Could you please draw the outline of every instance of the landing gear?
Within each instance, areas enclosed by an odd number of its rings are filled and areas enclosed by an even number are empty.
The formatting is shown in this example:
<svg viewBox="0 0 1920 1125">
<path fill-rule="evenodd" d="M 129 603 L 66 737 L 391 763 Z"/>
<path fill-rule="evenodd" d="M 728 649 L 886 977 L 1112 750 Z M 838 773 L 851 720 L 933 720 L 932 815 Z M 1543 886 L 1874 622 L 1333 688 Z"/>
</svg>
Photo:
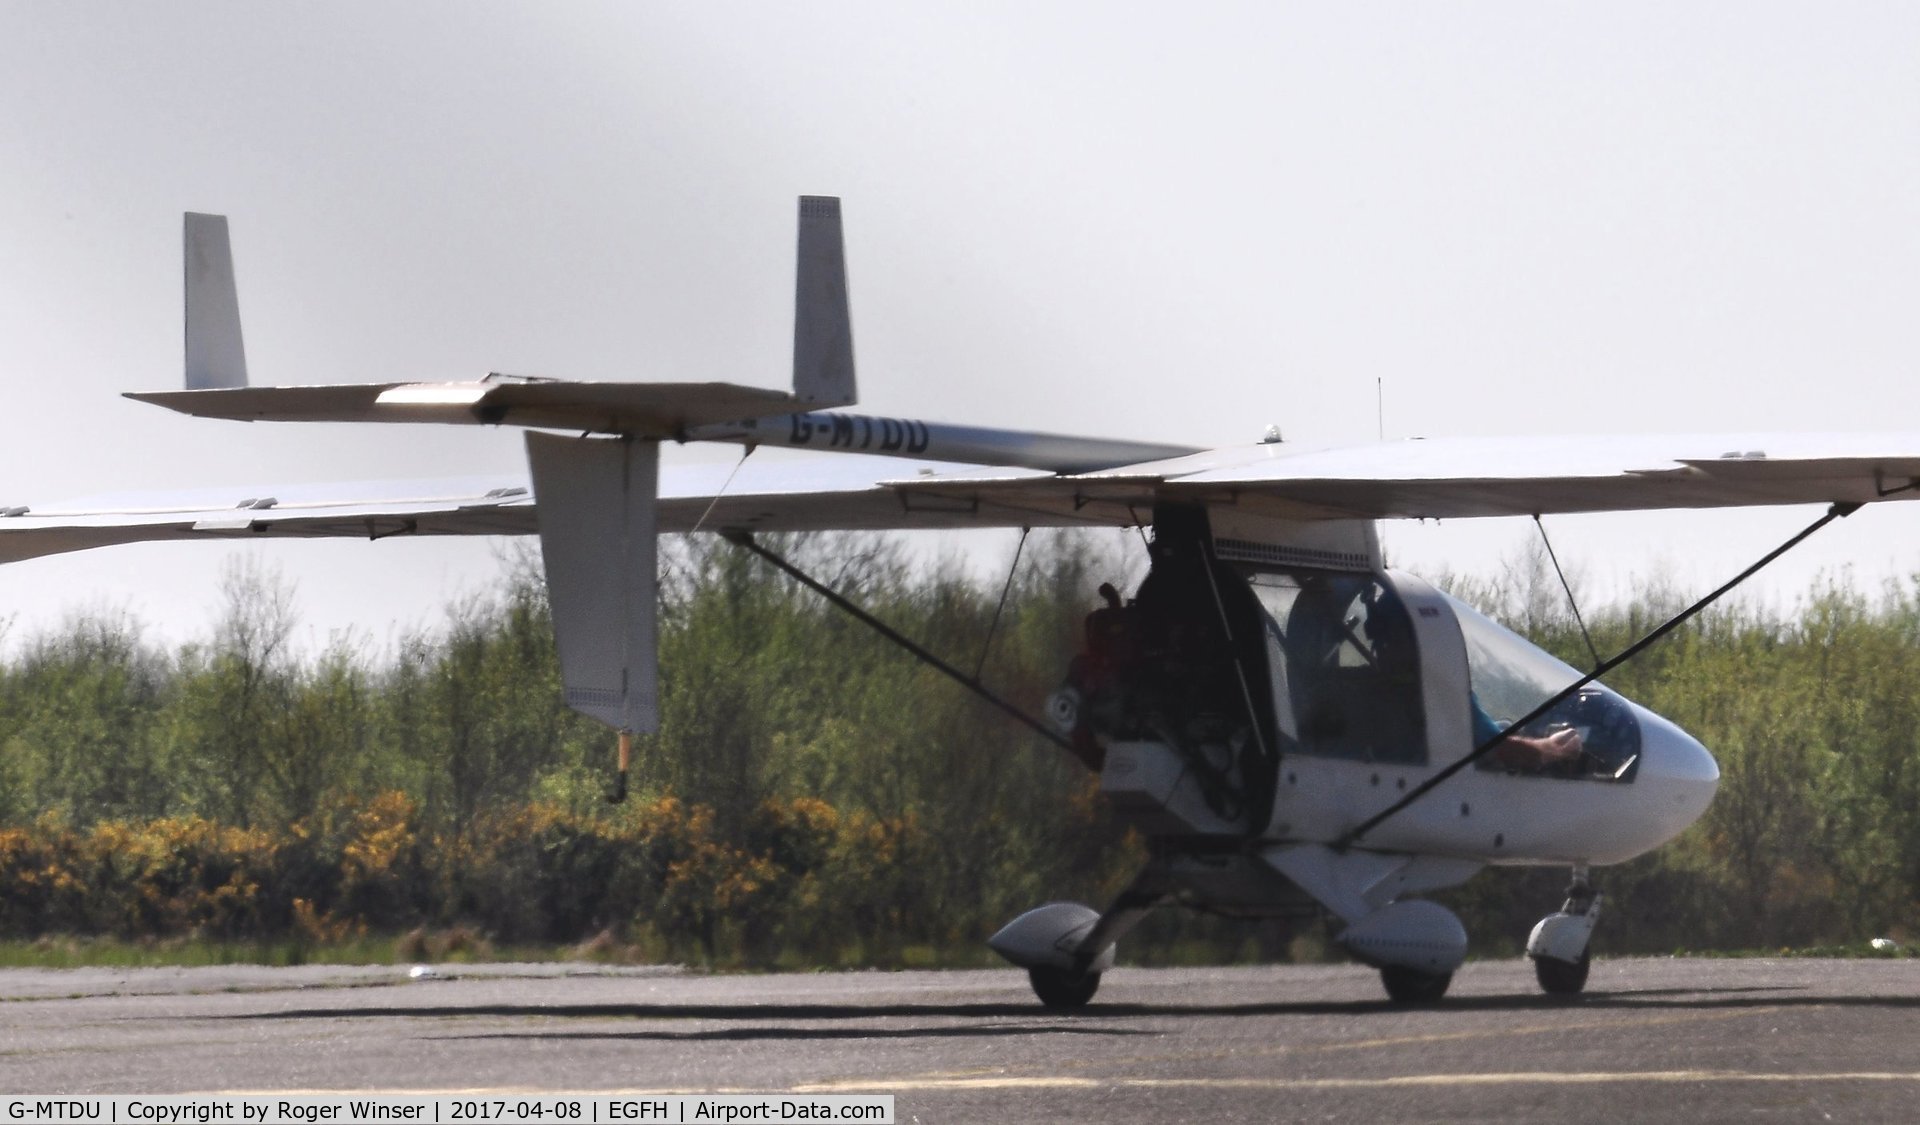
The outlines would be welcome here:
<svg viewBox="0 0 1920 1125">
<path fill-rule="evenodd" d="M 1533 959 L 1537 979 L 1542 990 L 1550 995 L 1573 996 L 1582 992 L 1588 977 L 1591 961 L 1591 950 L 1583 951 L 1578 961 L 1572 964 L 1549 957 L 1537 957 Z"/>
<path fill-rule="evenodd" d="M 1404 1005 L 1426 1005 L 1436 1003 L 1444 996 L 1451 982 L 1453 973 L 1434 973 L 1396 966 L 1388 966 L 1380 969 L 1382 982 L 1390 1000 L 1394 1003 Z"/>
<path fill-rule="evenodd" d="M 1048 1009 L 1069 1010 L 1084 1007 L 1095 994 L 1099 986 L 1101 974 L 1097 972 L 1081 972 L 1045 966 L 1029 968 L 1029 979 L 1035 994 Z"/>
<path fill-rule="evenodd" d="M 1148 887 L 1155 873 L 1150 867 L 1104 916 L 1084 905 L 1067 902 L 1050 903 L 1021 915 L 988 939 L 989 946 L 1019 967 L 1027 969 L 1034 993 L 1047 1008 L 1062 1011 L 1084 1008 L 1097 991 L 1102 973 L 1114 965 L 1114 940 L 1147 912 L 1162 895 Z"/>
<path fill-rule="evenodd" d="M 1386 904 L 1359 918 L 1335 937 L 1336 942 L 1361 961 L 1378 969 L 1386 993 L 1394 1003 L 1406 1005 L 1433 1004 L 1445 995 L 1454 973 L 1463 962 L 1469 939 L 1458 917 L 1438 903 L 1417 899 L 1402 899 Z M 1297 870 L 1310 880 L 1313 870 L 1298 861 L 1312 853 L 1281 854 L 1277 867 L 1290 876 Z M 1335 879 L 1322 880 L 1318 888 L 1336 901 L 1343 888 Z M 1349 906 L 1365 908 L 1365 900 L 1349 895 Z M 1316 892 L 1315 884 L 1302 882 L 1309 895 Z"/>
<path fill-rule="evenodd" d="M 1591 935 L 1599 916 L 1602 897 L 1593 889 L 1587 865 L 1575 866 L 1565 902 L 1560 912 L 1546 917 L 1536 925 L 1528 940 L 1527 953 L 1534 962 L 1537 980 L 1545 993 L 1558 996 L 1574 996 L 1582 993 L 1587 981 L 1591 963 Z"/>
</svg>

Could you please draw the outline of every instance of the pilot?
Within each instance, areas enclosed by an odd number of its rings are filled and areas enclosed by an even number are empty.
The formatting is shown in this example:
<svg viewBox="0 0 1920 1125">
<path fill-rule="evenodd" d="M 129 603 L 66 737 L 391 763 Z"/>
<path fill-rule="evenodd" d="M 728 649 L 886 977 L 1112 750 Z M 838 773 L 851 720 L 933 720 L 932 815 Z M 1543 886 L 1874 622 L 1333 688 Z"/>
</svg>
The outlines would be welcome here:
<svg viewBox="0 0 1920 1125">
<path fill-rule="evenodd" d="M 1508 735 L 1489 753 L 1493 761 L 1503 767 L 1529 772 L 1538 772 L 1577 761 L 1583 752 L 1584 742 L 1577 730 L 1567 727 L 1542 736 Z M 1504 727 L 1487 712 L 1471 689 L 1469 697 L 1472 714 L 1473 739 L 1476 749 L 1498 738 Z"/>
<path fill-rule="evenodd" d="M 1133 616 L 1123 604 L 1116 588 L 1109 582 L 1102 582 L 1097 591 L 1104 604 L 1085 618 L 1084 631 L 1087 656 L 1091 665 L 1090 674 L 1102 683 L 1114 668 L 1130 666 L 1137 658 L 1138 639 L 1134 635 Z"/>
<path fill-rule="evenodd" d="M 1098 592 L 1104 604 L 1085 618 L 1085 655 L 1076 657 L 1069 669 L 1069 683 L 1078 689 L 1087 703 L 1087 721 L 1103 733 L 1116 734 L 1123 723 L 1122 704 L 1140 676 L 1141 650 L 1137 611 L 1123 604 L 1113 584 L 1102 582 Z"/>
</svg>

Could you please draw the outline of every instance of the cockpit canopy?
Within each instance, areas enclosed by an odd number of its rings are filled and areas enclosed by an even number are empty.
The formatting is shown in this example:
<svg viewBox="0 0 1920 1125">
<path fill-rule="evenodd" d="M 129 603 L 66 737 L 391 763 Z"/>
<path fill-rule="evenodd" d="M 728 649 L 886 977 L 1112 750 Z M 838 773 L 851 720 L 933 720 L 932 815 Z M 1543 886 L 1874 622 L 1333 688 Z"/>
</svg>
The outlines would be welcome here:
<svg viewBox="0 0 1920 1125">
<path fill-rule="evenodd" d="M 1640 728 L 1626 700 L 1598 683 L 1590 684 L 1520 730 L 1513 746 L 1497 748 L 1476 763 L 1483 769 L 1618 782 L 1630 781 L 1636 772 L 1640 750 Z M 1582 677 L 1581 673 L 1454 597 L 1443 595 L 1460 627 L 1466 645 L 1476 748 L 1498 736 L 1503 730 Z M 1524 740 L 1537 740 L 1568 729 L 1578 736 L 1579 753 L 1555 760 L 1526 752 Z"/>
<path fill-rule="evenodd" d="M 1085 700 L 1086 737 L 1156 740 L 1173 746 L 1222 793 L 1261 783 L 1289 755 L 1418 766 L 1431 760 L 1435 732 L 1444 732 L 1440 754 L 1450 761 L 1499 737 L 1513 723 L 1582 677 L 1579 672 L 1463 603 L 1403 574 L 1305 567 L 1230 557 L 1210 561 L 1190 550 L 1185 556 L 1164 551 L 1131 604 L 1098 611 L 1088 619 L 1088 650 L 1071 679 Z M 1518 729 L 1478 761 L 1479 768 L 1534 776 L 1619 782 L 1633 779 L 1641 739 L 1631 704 L 1595 683 Z"/>
</svg>

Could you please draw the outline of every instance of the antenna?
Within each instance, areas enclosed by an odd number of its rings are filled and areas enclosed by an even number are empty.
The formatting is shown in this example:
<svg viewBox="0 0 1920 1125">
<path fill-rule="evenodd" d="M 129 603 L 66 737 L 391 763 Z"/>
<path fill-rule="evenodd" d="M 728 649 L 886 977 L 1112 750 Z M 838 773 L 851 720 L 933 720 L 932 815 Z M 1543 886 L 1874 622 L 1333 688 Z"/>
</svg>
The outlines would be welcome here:
<svg viewBox="0 0 1920 1125">
<path fill-rule="evenodd" d="M 1376 377 L 1376 411 L 1377 433 L 1378 440 L 1384 441 L 1384 421 L 1383 388 L 1382 377 Z"/>
</svg>

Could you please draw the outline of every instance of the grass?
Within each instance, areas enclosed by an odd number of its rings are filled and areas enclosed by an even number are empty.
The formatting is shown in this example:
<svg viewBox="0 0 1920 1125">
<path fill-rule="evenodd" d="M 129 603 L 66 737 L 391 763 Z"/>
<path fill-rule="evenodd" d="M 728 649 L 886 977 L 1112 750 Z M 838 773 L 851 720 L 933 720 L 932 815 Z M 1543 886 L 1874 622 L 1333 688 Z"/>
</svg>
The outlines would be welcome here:
<svg viewBox="0 0 1920 1125">
<path fill-rule="evenodd" d="M 289 966 L 308 964 L 351 965 L 567 962 L 626 965 L 681 964 L 656 940 L 622 940 L 608 930 L 575 944 L 496 944 L 474 928 L 459 925 L 438 929 L 418 928 L 398 935 L 344 934 L 326 937 L 225 941 L 191 937 L 131 939 L 61 935 L 29 940 L 0 940 L 0 968 L 181 967 L 236 965 Z M 930 945 L 912 945 L 884 950 L 850 949 L 826 963 L 787 952 L 770 965 L 727 960 L 698 966 L 710 971 L 818 971 L 824 968 L 972 968 L 1002 965 L 1000 960 L 983 946 L 943 952 Z"/>
<path fill-rule="evenodd" d="M 446 964 L 488 961 L 532 962 L 575 961 L 631 963 L 626 950 L 595 949 L 584 946 L 495 946 L 457 927 L 450 931 L 415 931 L 399 936 L 352 936 L 324 943 L 298 940 L 222 941 L 194 938 L 132 940 L 104 937 L 46 937 L 30 941 L 0 941 L 0 968 L 163 967 L 188 967 L 234 965 L 293 966 L 305 964 L 370 965 L 423 962 Z"/>
<path fill-rule="evenodd" d="M 95 937 L 50 937 L 37 940 L 0 942 L 0 968 L 41 968 L 195 966 L 250 964 L 284 966 L 308 963 L 357 964 L 393 962 L 394 942 L 359 939 L 318 947 L 295 941 L 222 942 L 190 939 L 135 941 Z"/>
</svg>

